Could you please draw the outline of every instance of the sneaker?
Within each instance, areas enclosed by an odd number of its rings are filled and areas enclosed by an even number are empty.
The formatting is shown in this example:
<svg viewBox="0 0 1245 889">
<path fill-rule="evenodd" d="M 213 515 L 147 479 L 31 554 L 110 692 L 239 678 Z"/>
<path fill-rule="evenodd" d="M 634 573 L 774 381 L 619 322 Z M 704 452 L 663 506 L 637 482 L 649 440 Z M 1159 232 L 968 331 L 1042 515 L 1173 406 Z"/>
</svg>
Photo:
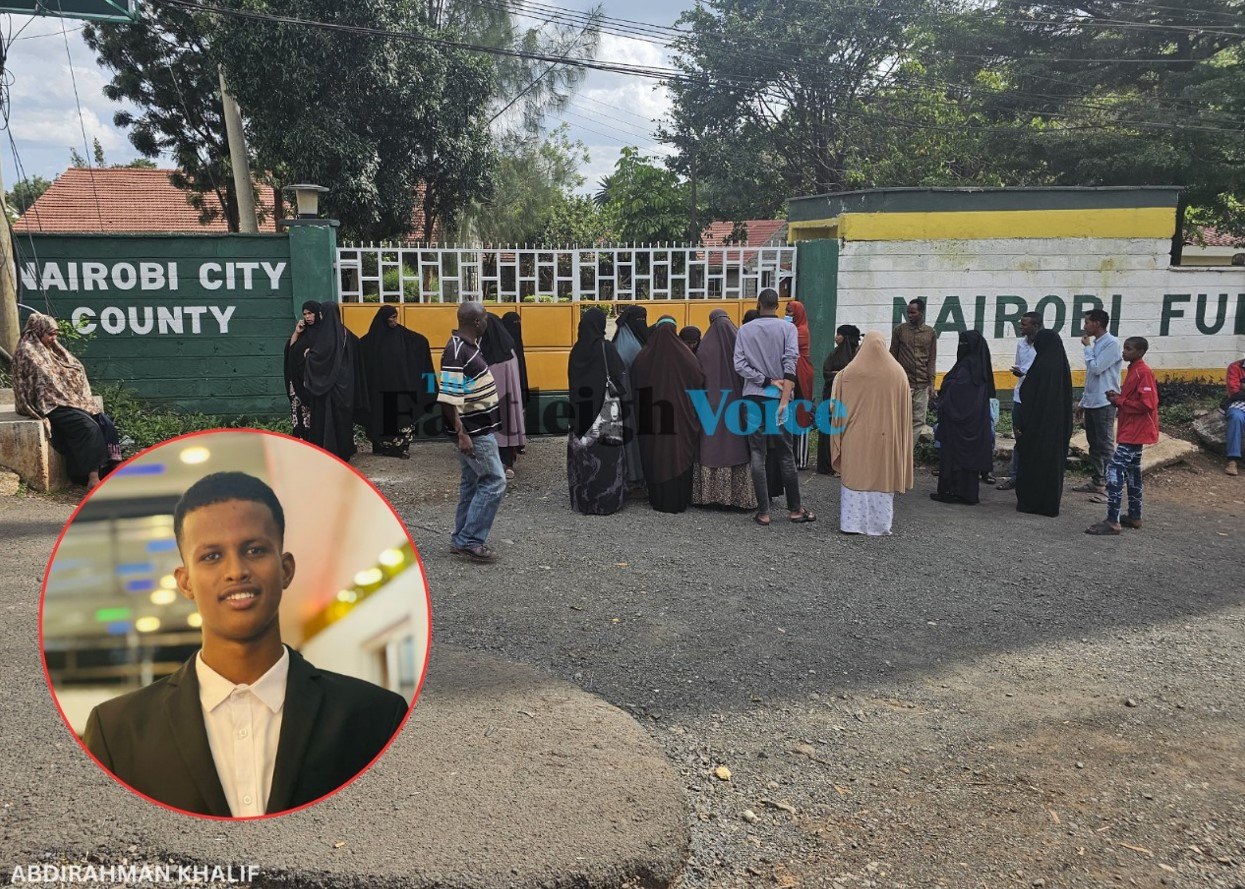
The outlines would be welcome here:
<svg viewBox="0 0 1245 889">
<path fill-rule="evenodd" d="M 1120 519 L 1120 523 L 1122 527 L 1134 529 L 1138 529 L 1142 528 L 1142 520 L 1133 518 L 1128 516 L 1122 516 Z"/>
<path fill-rule="evenodd" d="M 1091 482 L 1087 482 L 1080 485 L 1074 486 L 1070 491 L 1077 493 L 1102 494 L 1106 494 L 1106 487 L 1096 485 Z"/>
<path fill-rule="evenodd" d="M 1016 479 L 1012 477 L 1001 483 L 996 486 L 996 489 L 1001 491 L 1012 490 L 1016 489 Z"/>
<path fill-rule="evenodd" d="M 504 475 L 507 480 L 514 480 L 515 476 L 514 470 L 511 468 L 506 468 L 504 471 Z"/>
<path fill-rule="evenodd" d="M 1228 460 L 1225 469 L 1225 473 L 1230 476 L 1238 476 L 1239 472 L 1237 462 L 1236 460 Z"/>
</svg>

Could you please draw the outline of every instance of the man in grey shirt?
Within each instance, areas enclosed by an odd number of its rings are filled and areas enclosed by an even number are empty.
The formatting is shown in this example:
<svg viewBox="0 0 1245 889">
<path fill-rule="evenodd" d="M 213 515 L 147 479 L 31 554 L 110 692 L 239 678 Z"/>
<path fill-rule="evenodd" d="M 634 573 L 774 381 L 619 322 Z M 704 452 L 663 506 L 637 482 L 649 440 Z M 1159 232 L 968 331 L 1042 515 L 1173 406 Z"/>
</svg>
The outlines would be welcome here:
<svg viewBox="0 0 1245 889">
<path fill-rule="evenodd" d="M 1092 469 L 1092 482 L 1071 488 L 1076 492 L 1106 496 L 1106 471 L 1115 449 L 1115 435 L 1116 408 L 1107 397 L 1107 391 L 1119 392 L 1123 365 L 1122 347 L 1119 340 L 1109 332 L 1110 315 L 1102 309 L 1095 309 L 1085 313 L 1083 326 L 1085 334 L 1080 340 L 1084 347 L 1085 381 L 1080 407 L 1083 413 L 1083 424 L 1086 431 Z"/>
<path fill-rule="evenodd" d="M 796 364 L 799 356 L 797 331 L 793 324 L 786 323 L 777 316 L 779 297 L 775 290 L 768 288 L 758 294 L 757 308 L 759 317 L 740 326 L 732 362 L 745 383 L 742 392 L 745 399 L 758 404 L 763 418 L 775 411 L 780 425 L 785 418 L 794 389 Z M 817 516 L 800 505 L 799 485 L 792 448 L 793 435 L 784 425 L 776 435 L 767 435 L 764 421 L 748 435 L 751 474 L 758 504 L 754 521 L 763 526 L 770 525 L 770 502 L 767 475 L 767 452 L 776 450 L 791 522 L 813 522 Z"/>
</svg>

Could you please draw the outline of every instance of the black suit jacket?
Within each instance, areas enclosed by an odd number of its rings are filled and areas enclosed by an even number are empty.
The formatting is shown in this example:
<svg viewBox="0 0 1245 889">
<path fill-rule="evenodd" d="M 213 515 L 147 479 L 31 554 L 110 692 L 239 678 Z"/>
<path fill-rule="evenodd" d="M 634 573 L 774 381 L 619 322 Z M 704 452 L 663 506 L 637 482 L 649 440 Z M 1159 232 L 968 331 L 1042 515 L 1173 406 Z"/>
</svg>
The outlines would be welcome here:
<svg viewBox="0 0 1245 889">
<path fill-rule="evenodd" d="M 116 777 L 140 793 L 178 809 L 199 814 L 227 817 L 231 815 L 214 763 L 203 719 L 194 656 L 175 673 L 144 688 L 100 704 L 92 710 L 83 737 L 88 750 Z M 265 812 L 271 814 L 303 805 L 332 792 L 358 774 L 382 750 L 401 725 L 409 707 L 403 697 L 363 680 L 317 669 L 291 648 L 289 670 L 271 789 Z"/>
</svg>

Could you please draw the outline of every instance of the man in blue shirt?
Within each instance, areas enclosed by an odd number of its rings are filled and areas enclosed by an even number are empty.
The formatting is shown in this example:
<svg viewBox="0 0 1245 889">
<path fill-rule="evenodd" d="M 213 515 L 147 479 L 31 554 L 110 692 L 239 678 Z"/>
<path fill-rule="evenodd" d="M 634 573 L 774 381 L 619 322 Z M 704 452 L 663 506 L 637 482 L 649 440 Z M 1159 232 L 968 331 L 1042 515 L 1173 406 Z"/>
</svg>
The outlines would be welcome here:
<svg viewBox="0 0 1245 889">
<path fill-rule="evenodd" d="M 1080 406 L 1083 413 L 1083 425 L 1087 435 L 1092 471 L 1092 482 L 1072 488 L 1077 492 L 1106 495 L 1106 471 L 1115 449 L 1114 434 L 1117 408 L 1106 398 L 1109 391 L 1119 392 L 1123 362 L 1121 342 L 1109 332 L 1110 315 L 1100 308 L 1084 313 L 1084 335 L 1081 339 L 1086 369 L 1085 383 Z"/>
<path fill-rule="evenodd" d="M 779 295 L 771 287 L 758 293 L 758 317 L 740 327 L 733 355 L 734 368 L 744 381 L 742 396 L 760 406 L 762 417 L 768 412 L 766 406 L 777 400 L 775 412 L 779 423 L 783 423 L 794 390 L 796 365 L 799 354 L 796 327 L 778 318 Z M 801 505 L 798 478 L 792 447 L 793 435 L 783 424 L 778 435 L 767 435 L 763 424 L 748 436 L 751 473 L 759 509 L 753 519 L 758 524 L 768 527 L 771 521 L 767 471 L 767 453 L 776 450 L 791 522 L 813 522 L 817 516 Z"/>
</svg>

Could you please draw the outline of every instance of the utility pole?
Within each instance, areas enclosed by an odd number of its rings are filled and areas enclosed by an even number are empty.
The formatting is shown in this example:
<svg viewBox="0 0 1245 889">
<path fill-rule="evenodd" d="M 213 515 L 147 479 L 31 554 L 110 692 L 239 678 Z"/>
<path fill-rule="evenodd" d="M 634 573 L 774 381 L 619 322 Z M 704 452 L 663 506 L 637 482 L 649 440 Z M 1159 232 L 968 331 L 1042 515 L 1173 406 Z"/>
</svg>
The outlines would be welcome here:
<svg viewBox="0 0 1245 889">
<path fill-rule="evenodd" d="M 257 233 L 258 229 L 253 186 L 249 166 L 241 115 L 238 105 L 228 90 L 224 70 L 221 66 L 219 73 L 223 112 L 231 161 L 239 222 L 239 231 L 245 233 Z"/>
<path fill-rule="evenodd" d="M 14 354 L 20 334 L 19 325 L 17 289 L 14 254 L 11 238 L 11 225 L 7 216 L 8 210 L 5 195 L 2 175 L 0 175 L 0 214 L 4 215 L 0 237 L 0 346 L 10 355 Z"/>
<path fill-rule="evenodd" d="M 691 155 L 690 174 L 690 187 L 691 207 L 690 211 L 691 227 L 689 242 L 693 245 L 698 245 L 700 240 L 700 233 L 697 224 L 697 189 L 696 166 L 696 153 L 695 144 L 693 143 Z"/>
</svg>

